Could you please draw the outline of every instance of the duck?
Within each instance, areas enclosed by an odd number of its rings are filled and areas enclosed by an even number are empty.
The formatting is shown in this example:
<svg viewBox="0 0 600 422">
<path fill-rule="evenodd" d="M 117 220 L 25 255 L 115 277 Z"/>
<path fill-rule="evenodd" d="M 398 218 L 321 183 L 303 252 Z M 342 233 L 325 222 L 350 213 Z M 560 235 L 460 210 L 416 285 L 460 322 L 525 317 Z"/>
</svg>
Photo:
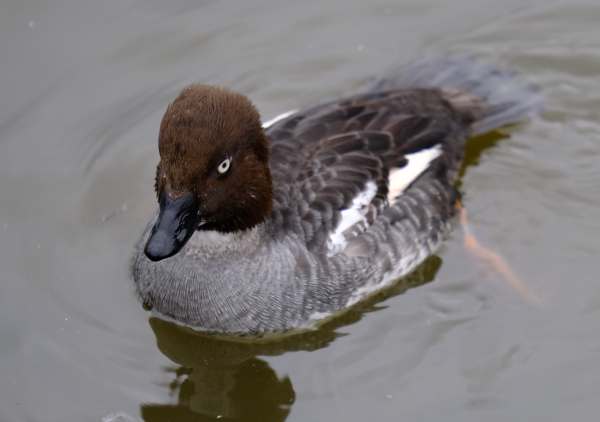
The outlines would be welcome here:
<svg viewBox="0 0 600 422">
<path fill-rule="evenodd" d="M 136 245 L 130 269 L 139 301 L 156 317 L 201 331 L 236 336 L 263 336 L 313 328 L 409 274 L 430 255 L 434 254 L 453 229 L 460 193 L 456 186 L 467 142 L 476 136 L 529 119 L 541 111 L 540 89 L 513 73 L 462 55 L 420 60 L 372 81 L 368 87 L 356 93 L 283 114 L 263 124 L 258 110 L 246 96 L 223 87 L 200 84 L 187 85 L 166 109 L 158 134 L 159 159 L 154 180 L 158 206 Z"/>
</svg>

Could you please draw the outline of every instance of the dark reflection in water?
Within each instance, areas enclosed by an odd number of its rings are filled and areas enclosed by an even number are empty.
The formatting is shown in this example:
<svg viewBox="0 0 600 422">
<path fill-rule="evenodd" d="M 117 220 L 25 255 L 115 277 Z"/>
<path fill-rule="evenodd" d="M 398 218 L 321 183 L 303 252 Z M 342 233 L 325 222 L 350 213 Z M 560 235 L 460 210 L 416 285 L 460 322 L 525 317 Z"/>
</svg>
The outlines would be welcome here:
<svg viewBox="0 0 600 422">
<path fill-rule="evenodd" d="M 432 256 L 408 276 L 395 285 L 347 311 L 315 330 L 290 335 L 264 339 L 246 340 L 207 335 L 154 318 L 150 318 L 150 324 L 156 336 L 158 348 L 170 359 L 178 365 L 165 369 L 174 378 L 168 385 L 169 395 L 176 398 L 178 404 L 145 404 L 141 406 L 141 415 L 146 422 L 227 420 L 242 421 L 285 421 L 295 400 L 293 385 L 289 377 L 278 375 L 261 356 L 275 356 L 291 351 L 311 351 L 325 347 L 341 334 L 335 330 L 360 320 L 365 313 L 381 309 L 386 306 L 375 304 L 382 300 L 433 280 L 442 263 L 441 257 Z"/>
<path fill-rule="evenodd" d="M 459 178 L 456 185 L 459 190 L 462 185 L 462 179 L 469 167 L 478 165 L 481 156 L 483 152 L 496 146 L 501 140 L 506 138 L 508 136 L 499 131 L 495 131 L 477 137 L 470 140 L 466 143 L 465 150 L 465 154 L 459 174 Z"/>
<path fill-rule="evenodd" d="M 191 332 L 156 319 L 151 319 L 150 323 L 156 335 L 159 348 L 168 357 L 180 365 L 168 368 L 168 372 L 173 374 L 173 379 L 168 386 L 170 395 L 177 397 L 177 404 L 170 405 L 158 404 L 147 404 L 142 406 L 141 413 L 146 422 L 164 421 L 201 421 L 222 418 L 228 420 L 273 421 L 281 421 L 285 420 L 295 399 L 295 394 L 289 377 L 279 377 L 267 362 L 256 357 L 257 351 L 253 345 L 222 340 Z"/>
</svg>

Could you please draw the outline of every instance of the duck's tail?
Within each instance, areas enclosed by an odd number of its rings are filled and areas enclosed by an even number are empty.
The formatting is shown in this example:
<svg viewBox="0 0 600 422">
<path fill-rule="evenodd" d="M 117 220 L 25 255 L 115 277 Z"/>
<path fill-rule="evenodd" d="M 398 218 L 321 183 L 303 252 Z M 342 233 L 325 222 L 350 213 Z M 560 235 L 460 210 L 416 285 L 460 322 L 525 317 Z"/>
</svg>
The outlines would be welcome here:
<svg viewBox="0 0 600 422">
<path fill-rule="evenodd" d="M 482 134 L 506 125 L 518 123 L 539 113 L 542 108 L 542 97 L 537 87 L 521 78 L 516 72 L 502 69 L 480 62 L 469 56 L 447 56 L 439 58 L 421 60 L 408 65 L 377 81 L 369 88 L 373 90 L 386 90 L 404 88 L 439 88 L 449 93 L 448 99 L 459 109 L 476 116 L 472 127 L 473 135 Z"/>
</svg>

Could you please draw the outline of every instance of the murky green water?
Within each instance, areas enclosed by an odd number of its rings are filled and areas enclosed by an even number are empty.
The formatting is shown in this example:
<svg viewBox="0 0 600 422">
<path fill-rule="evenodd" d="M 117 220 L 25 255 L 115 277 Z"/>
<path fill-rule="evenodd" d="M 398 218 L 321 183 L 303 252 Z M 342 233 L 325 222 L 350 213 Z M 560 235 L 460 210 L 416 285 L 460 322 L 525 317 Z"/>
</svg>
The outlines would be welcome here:
<svg viewBox="0 0 600 422">
<path fill-rule="evenodd" d="M 110 421 L 118 412 L 148 421 L 198 421 L 229 418 L 246 421 L 542 421 L 595 420 L 600 410 L 600 281 L 598 277 L 600 240 L 600 4 L 596 0 L 568 1 L 479 0 L 345 1 L 294 2 L 268 1 L 226 2 L 185 0 L 32 1 L 3 0 L 0 11 L 0 421 Z M 488 267 L 465 250 L 460 230 L 408 281 L 385 295 L 385 300 L 366 304 L 319 331 L 275 343 L 239 344 L 194 334 L 148 317 L 137 302 L 126 270 L 132 246 L 154 207 L 152 179 L 157 156 L 157 128 L 166 105 L 184 85 L 195 81 L 223 84 L 249 95 L 266 116 L 351 91 L 368 77 L 409 59 L 449 51 L 476 53 L 487 60 L 518 69 L 542 87 L 548 101 L 545 116 L 513 130 L 511 138 L 481 140 L 490 147 L 478 152 L 474 146 L 462 185 L 472 225 L 480 240 L 500 253 L 529 288 L 541 298 L 541 305 L 529 304 Z"/>
</svg>

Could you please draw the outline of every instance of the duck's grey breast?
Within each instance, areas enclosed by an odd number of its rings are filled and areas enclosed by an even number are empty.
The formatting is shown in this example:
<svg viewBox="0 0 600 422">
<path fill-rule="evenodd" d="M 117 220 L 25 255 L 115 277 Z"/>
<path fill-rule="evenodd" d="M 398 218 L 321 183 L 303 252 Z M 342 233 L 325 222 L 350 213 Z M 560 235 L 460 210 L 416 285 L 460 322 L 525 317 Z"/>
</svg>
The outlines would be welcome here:
<svg viewBox="0 0 600 422">
<path fill-rule="evenodd" d="M 274 241 L 262 225 L 252 230 L 240 234 L 230 235 L 202 232 L 197 232 L 181 252 L 169 259 L 154 263 L 145 257 L 142 246 L 149 233 L 144 234 L 136 250 L 132 269 L 137 291 L 141 299 L 157 316 L 201 330 L 228 333 L 262 333 L 309 327 L 325 315 L 329 315 L 345 307 L 354 291 L 359 288 L 372 273 L 364 259 L 341 256 L 336 259 L 327 259 L 311 253 L 300 240 L 290 235 Z"/>
</svg>

